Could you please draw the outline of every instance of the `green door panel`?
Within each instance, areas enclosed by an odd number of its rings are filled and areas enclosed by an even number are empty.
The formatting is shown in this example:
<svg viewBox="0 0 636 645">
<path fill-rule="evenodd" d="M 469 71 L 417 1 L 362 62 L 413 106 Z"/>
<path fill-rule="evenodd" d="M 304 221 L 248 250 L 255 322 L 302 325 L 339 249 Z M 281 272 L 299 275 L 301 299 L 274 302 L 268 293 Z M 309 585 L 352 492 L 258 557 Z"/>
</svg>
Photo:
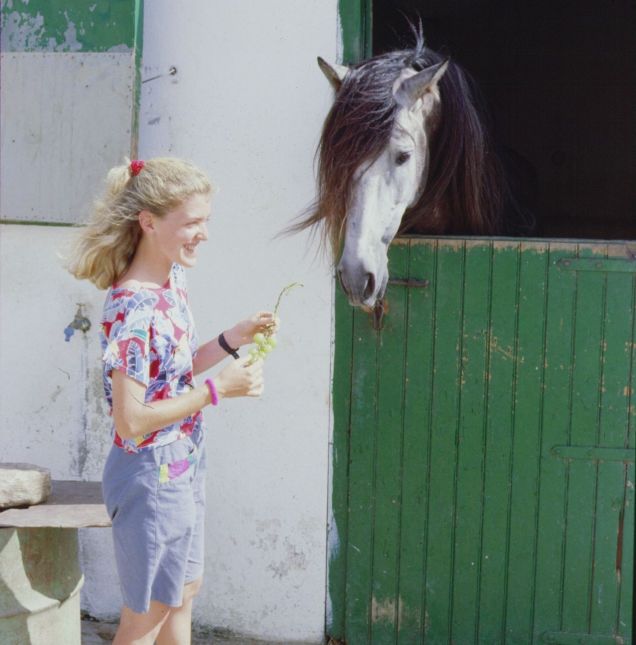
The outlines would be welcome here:
<svg viewBox="0 0 636 645">
<path fill-rule="evenodd" d="M 338 289 L 336 304 L 336 349 L 334 377 L 333 487 L 329 577 L 328 634 L 351 645 L 402 643 L 509 643 L 630 642 L 632 614 L 634 504 L 634 375 L 636 266 L 622 243 L 583 243 L 513 240 L 400 238 L 391 246 L 387 313 L 378 332 L 368 314 L 350 307 Z M 428 281 L 427 286 L 409 287 L 408 280 Z"/>
</svg>

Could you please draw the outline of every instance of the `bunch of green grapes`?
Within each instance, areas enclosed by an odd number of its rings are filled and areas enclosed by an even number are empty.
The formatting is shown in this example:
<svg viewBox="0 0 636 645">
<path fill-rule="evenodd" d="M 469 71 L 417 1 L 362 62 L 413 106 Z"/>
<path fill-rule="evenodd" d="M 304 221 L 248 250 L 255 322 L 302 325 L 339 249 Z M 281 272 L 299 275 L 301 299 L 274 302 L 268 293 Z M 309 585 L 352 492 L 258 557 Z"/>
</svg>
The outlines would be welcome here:
<svg viewBox="0 0 636 645">
<path fill-rule="evenodd" d="M 275 335 L 270 329 L 263 332 L 258 332 L 254 335 L 252 340 L 255 346 L 249 350 L 250 360 L 248 364 L 251 364 L 257 360 L 263 359 L 276 347 L 277 343 Z M 300 283 L 294 282 L 283 288 L 279 294 L 274 309 L 274 316 L 277 315 L 282 297 L 284 295 L 293 288 L 297 286 L 304 286 Z"/>
<path fill-rule="evenodd" d="M 249 350 L 249 355 L 251 359 L 251 363 L 259 359 L 264 359 L 267 355 L 270 352 L 275 348 L 277 343 L 275 336 L 276 335 L 259 332 L 257 332 L 252 339 L 255 346 Z"/>
</svg>

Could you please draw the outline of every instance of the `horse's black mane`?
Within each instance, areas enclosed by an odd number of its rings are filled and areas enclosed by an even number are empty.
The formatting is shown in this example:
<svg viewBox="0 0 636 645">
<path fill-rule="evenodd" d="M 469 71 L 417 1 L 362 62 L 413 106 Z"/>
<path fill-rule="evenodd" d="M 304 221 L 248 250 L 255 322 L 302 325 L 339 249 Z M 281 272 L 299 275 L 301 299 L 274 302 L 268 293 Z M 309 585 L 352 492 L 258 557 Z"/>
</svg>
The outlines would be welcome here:
<svg viewBox="0 0 636 645">
<path fill-rule="evenodd" d="M 374 57 L 351 68 L 338 92 L 324 126 L 321 144 L 321 155 L 328 161 L 335 161 L 356 167 L 365 161 L 375 159 L 388 144 L 395 118 L 397 107 L 393 94 L 393 84 L 405 67 L 412 67 L 418 71 L 443 59 L 424 47 L 423 39 L 419 39 L 414 50 L 396 51 Z"/>
<path fill-rule="evenodd" d="M 470 77 L 451 60 L 439 86 L 442 104 L 440 119 L 430 145 L 430 166 L 427 184 L 418 203 L 405 212 L 400 231 L 426 234 L 489 235 L 501 232 L 502 214 L 506 192 L 502 173 L 486 127 L 478 95 Z M 444 57 L 425 46 L 421 32 L 415 32 L 416 42 L 414 48 L 381 54 L 353 66 L 348 73 L 336 95 L 334 103 L 325 121 L 319 146 L 318 192 L 316 202 L 296 229 L 302 229 L 318 223 L 324 223 L 323 231 L 337 256 L 341 246 L 345 218 L 356 169 L 366 162 L 372 162 L 388 144 L 398 107 L 393 95 L 394 82 L 405 67 L 412 67 L 418 71 L 444 61 Z"/>
</svg>

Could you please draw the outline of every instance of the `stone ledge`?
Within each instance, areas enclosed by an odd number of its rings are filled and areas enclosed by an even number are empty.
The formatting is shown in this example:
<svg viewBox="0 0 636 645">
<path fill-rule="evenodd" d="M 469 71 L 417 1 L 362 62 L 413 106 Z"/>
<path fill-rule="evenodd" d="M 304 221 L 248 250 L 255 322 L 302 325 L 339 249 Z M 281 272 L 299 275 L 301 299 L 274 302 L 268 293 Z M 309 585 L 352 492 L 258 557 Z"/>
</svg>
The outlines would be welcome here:
<svg viewBox="0 0 636 645">
<path fill-rule="evenodd" d="M 105 508 L 102 497 L 101 482 L 53 480 L 51 494 L 45 503 L 20 509 L 14 508 L 6 510 L 0 512 L 0 528 L 42 528 L 46 527 L 63 528 L 110 527 L 111 523 Z"/>
</svg>

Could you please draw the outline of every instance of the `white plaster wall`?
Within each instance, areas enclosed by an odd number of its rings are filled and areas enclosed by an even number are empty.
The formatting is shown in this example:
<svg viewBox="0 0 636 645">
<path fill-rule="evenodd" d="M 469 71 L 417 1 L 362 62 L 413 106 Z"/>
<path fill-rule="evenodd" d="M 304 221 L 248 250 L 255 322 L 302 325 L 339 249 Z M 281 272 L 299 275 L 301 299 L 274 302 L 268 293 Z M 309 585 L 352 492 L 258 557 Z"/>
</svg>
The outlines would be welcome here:
<svg viewBox="0 0 636 645">
<path fill-rule="evenodd" d="M 206 569 L 205 584 L 195 606 L 195 619 L 202 624 L 243 634 L 289 642 L 321 642 L 324 631 L 329 448 L 332 285 L 330 270 L 304 235 L 273 238 L 314 197 L 313 157 L 322 122 L 331 101 L 331 92 L 315 63 L 317 54 L 335 60 L 338 46 L 337 0 L 216 1 L 200 0 L 154 0 L 146 2 L 143 78 L 166 72 L 173 64 L 179 72 L 143 84 L 140 135 L 140 157 L 170 154 L 192 159 L 206 170 L 220 190 L 214 201 L 209 243 L 202 251 L 198 267 L 189 273 L 191 298 L 200 336 L 205 340 L 256 309 L 272 307 L 280 288 L 295 280 L 306 286 L 291 292 L 282 304 L 279 344 L 266 363 L 266 392 L 262 399 L 224 401 L 218 409 L 207 409 L 209 462 Z M 49 466 L 55 479 L 99 479 L 110 440 L 102 393 L 97 327 L 104 293 L 67 275 L 57 255 L 72 234 L 72 229 L 0 224 L 0 461 L 26 461 Z M 82 566 L 86 577 L 82 606 L 96 616 L 115 617 L 121 604 L 108 529 L 86 529 L 81 532 Z M 66 344 L 62 330 L 72 319 L 79 301 L 95 327 L 85 336 L 79 332 Z"/>
<path fill-rule="evenodd" d="M 291 291 L 281 306 L 282 325 L 278 347 L 266 362 L 266 392 L 261 401 L 227 401 L 218 409 L 206 409 L 210 455 L 206 580 L 194 613 L 199 621 L 239 633 L 279 639 L 321 642 L 324 626 L 331 337 L 332 287 L 329 266 L 318 260 L 305 235 L 273 239 L 314 196 L 313 157 L 320 130 L 331 100 L 331 90 L 315 63 L 317 54 L 335 60 L 339 35 L 336 0 L 295 0 L 212 2 L 205 0 L 156 0 L 146 4 L 142 77 L 149 78 L 176 66 L 178 74 L 143 84 L 139 153 L 144 157 L 167 153 L 190 158 L 206 169 L 220 190 L 214 201 L 210 237 L 197 267 L 189 275 L 191 298 L 200 336 L 212 336 L 255 309 L 273 307 L 280 288 L 293 281 L 304 282 L 304 288 Z"/>
<path fill-rule="evenodd" d="M 1 224 L 0 233 L 0 461 L 30 463 L 50 468 L 53 479 L 100 480 L 104 460 L 110 445 L 110 424 L 102 389 L 101 362 L 97 330 L 104 294 L 85 282 L 78 281 L 65 271 L 59 256 L 68 250 L 68 243 L 74 233 L 73 229 L 64 227 Z M 114 558 L 109 529 L 81 529 L 82 567 L 86 578 L 82 605 L 97 615 L 116 616 L 121 599 L 113 566 Z M 73 320 L 78 303 L 82 303 L 84 315 L 94 324 L 89 333 L 76 332 L 67 343 L 64 339 L 64 328 Z"/>
<path fill-rule="evenodd" d="M 134 65 L 133 55 L 129 52 L 92 53 L 9 52 L 0 54 L 0 153 L 3 162 L 0 166 L 0 184 L 2 188 L 2 219 L 76 223 L 83 221 L 96 188 L 109 168 L 119 161 L 122 151 L 130 146 L 132 118 Z M 26 176 L 31 180 L 27 191 L 22 180 Z"/>
</svg>

